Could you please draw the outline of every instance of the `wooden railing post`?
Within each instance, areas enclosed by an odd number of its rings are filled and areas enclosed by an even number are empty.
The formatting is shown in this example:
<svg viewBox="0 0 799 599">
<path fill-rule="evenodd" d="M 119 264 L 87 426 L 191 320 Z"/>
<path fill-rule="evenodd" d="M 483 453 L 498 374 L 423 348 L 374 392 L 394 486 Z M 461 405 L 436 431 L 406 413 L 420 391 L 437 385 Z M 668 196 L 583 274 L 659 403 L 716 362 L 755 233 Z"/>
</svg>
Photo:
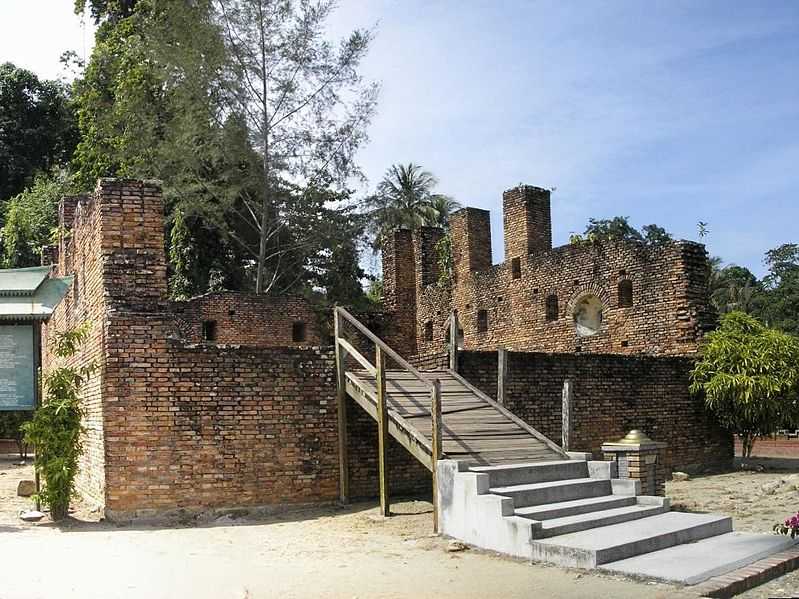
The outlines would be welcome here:
<svg viewBox="0 0 799 599">
<path fill-rule="evenodd" d="M 573 400 L 573 393 L 572 382 L 570 379 L 566 379 L 563 384 L 562 395 L 562 449 L 566 452 L 570 451 L 571 445 L 572 419 L 571 416 Z"/>
<path fill-rule="evenodd" d="M 449 360 L 449 369 L 457 372 L 458 360 L 458 321 L 456 312 L 452 310 L 450 317 L 450 337 Z"/>
<path fill-rule="evenodd" d="M 506 349 L 499 347 L 497 351 L 498 368 L 497 391 L 497 403 L 504 406 L 507 398 L 506 391 L 508 371 L 508 353 Z"/>
<path fill-rule="evenodd" d="M 385 358 L 381 346 L 376 345 L 376 375 L 378 430 L 378 450 L 380 510 L 383 516 L 389 516 L 390 512 L 387 456 L 388 432 L 388 413 L 386 393 Z"/>
<path fill-rule="evenodd" d="M 432 441 L 431 445 L 432 453 L 433 510 L 433 515 L 434 533 L 440 533 L 439 514 L 439 501 L 437 469 L 437 463 L 443 454 L 442 430 L 441 385 L 439 379 L 434 379 L 432 383 L 431 399 Z"/>
<path fill-rule="evenodd" d="M 339 343 L 341 332 L 340 316 L 337 309 L 334 312 L 334 329 L 336 372 L 338 429 L 339 475 L 339 489 L 340 501 L 345 504 L 349 502 L 348 446 L 347 416 L 345 363 L 346 355 L 344 350 Z"/>
</svg>

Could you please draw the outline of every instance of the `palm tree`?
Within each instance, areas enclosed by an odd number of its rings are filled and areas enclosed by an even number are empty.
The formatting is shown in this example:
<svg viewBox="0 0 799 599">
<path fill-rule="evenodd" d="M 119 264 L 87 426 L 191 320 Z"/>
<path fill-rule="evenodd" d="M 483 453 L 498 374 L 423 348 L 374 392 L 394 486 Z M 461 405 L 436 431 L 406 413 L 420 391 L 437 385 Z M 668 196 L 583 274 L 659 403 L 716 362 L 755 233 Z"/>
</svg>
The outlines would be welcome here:
<svg viewBox="0 0 799 599">
<path fill-rule="evenodd" d="M 432 192 L 438 181 L 432 173 L 413 163 L 407 165 L 395 164 L 388 169 L 377 187 L 376 193 L 366 200 L 370 224 L 369 229 L 374 240 L 373 245 L 376 249 L 380 247 L 383 235 L 389 231 L 399 228 L 416 229 L 423 226 L 447 226 L 449 214 L 461 207 L 456 201 L 445 195 Z"/>
</svg>

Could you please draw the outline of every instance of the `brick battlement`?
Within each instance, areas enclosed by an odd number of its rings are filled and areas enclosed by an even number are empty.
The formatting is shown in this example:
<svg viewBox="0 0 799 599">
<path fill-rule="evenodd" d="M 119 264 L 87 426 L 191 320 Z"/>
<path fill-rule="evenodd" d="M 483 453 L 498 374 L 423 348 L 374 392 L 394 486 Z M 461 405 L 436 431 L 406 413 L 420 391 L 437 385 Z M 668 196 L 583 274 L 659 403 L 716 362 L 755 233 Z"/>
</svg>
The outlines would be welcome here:
<svg viewBox="0 0 799 599">
<path fill-rule="evenodd" d="M 454 277 L 446 289 L 431 274 L 431 245 L 423 240 L 442 237 L 430 230 L 397 232 L 383 250 L 386 307 L 405 334 L 395 340 L 409 354 L 428 354 L 445 350 L 447 342 L 446 320 L 454 309 L 463 328 L 465 349 L 492 350 L 499 346 L 522 351 L 575 352 L 664 355 L 688 355 L 696 353 L 701 338 L 715 320 L 707 294 L 709 267 L 704 245 L 688 241 L 675 241 L 655 246 L 634 242 L 580 243 L 553 248 L 549 190 L 524 184 L 503 192 L 505 259 L 501 264 L 492 265 L 489 211 L 466 207 L 451 215 L 450 224 Z"/>
</svg>

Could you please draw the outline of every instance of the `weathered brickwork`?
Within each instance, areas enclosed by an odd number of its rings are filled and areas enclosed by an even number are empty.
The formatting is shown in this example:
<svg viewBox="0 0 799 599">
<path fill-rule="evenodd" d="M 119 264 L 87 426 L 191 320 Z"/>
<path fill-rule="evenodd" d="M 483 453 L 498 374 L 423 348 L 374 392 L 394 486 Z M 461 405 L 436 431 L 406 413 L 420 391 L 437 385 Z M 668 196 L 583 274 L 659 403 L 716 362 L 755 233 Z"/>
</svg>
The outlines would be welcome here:
<svg viewBox="0 0 799 599">
<path fill-rule="evenodd" d="M 338 496 L 338 458 L 334 360 L 331 347 L 318 347 L 324 340 L 316 313 L 303 298 L 272 299 L 237 293 L 214 293 L 183 302 L 168 302 L 160 188 L 153 182 L 101 180 L 94 195 L 65 199 L 60 210 L 65 227 L 59 244 L 58 273 L 75 275 L 73 287 L 43 331 L 45 346 L 55 330 L 65 330 L 87 320 L 92 323 L 90 340 L 71 361 L 75 366 L 93 363 L 98 367 L 82 394 L 87 432 L 78 481 L 78 492 L 105 508 L 107 516 L 120 518 L 249 506 L 277 506 L 334 501 Z M 354 403 L 348 417 L 352 427 L 350 463 L 354 496 L 377 495 L 376 424 Z M 392 492 L 402 493 L 429 488 L 430 475 L 400 446 L 391 442 Z M 56 361 L 48 349 L 43 356 L 43 369 L 54 368 Z M 303 342 L 298 340 L 297 323 L 302 323 Z"/>
<path fill-rule="evenodd" d="M 307 300 L 301 297 L 287 296 L 275 297 L 233 292 L 214 292 L 185 301 L 172 303 L 172 309 L 178 316 L 178 326 L 183 339 L 191 343 L 211 341 L 220 344 L 235 344 L 256 347 L 278 347 L 320 345 L 323 341 L 319 325 L 320 315 L 315 312 Z M 213 339 L 208 339 L 209 329 L 213 330 Z"/>
<path fill-rule="evenodd" d="M 688 393 L 688 377 L 694 361 L 686 357 L 556 354 L 509 352 L 505 400 L 505 406 L 551 439 L 560 442 L 562 430 L 562 391 L 564 380 L 572 380 L 573 389 L 571 451 L 591 451 L 600 460 L 603 442 L 618 440 L 633 429 L 641 430 L 654 440 L 667 443 L 665 468 L 692 471 L 729 466 L 733 457 L 733 436 L 723 430 L 705 408 L 701 399 Z M 459 355 L 459 371 L 464 377 L 491 397 L 497 397 L 497 353 L 465 351 Z"/>
<path fill-rule="evenodd" d="M 714 319 L 707 302 L 708 261 L 704 245 L 686 241 L 675 241 L 654 246 L 631 242 L 583 243 L 551 248 L 550 191 L 525 185 L 504 193 L 505 261 L 492 267 L 489 212 L 468 207 L 453 214 L 450 222 L 454 268 L 453 284 L 443 286 L 436 275 L 431 247 L 442 233 L 427 227 L 414 232 L 398 230 L 384 246 L 385 308 L 409 335 L 401 344 L 408 356 L 444 350 L 448 341 L 446 321 L 452 309 L 458 313 L 465 349 L 482 350 L 502 346 L 516 350 L 530 351 L 668 355 L 687 355 L 696 353 L 700 339 Z"/>
</svg>

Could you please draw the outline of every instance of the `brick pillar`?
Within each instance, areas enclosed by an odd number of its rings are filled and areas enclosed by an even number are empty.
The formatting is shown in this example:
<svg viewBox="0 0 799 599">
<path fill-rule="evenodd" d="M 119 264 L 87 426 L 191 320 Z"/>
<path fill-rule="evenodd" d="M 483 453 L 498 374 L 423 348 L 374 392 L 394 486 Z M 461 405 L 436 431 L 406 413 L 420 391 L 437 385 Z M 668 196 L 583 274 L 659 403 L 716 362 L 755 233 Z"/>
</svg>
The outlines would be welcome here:
<svg viewBox="0 0 799 599">
<path fill-rule="evenodd" d="M 467 280 L 470 273 L 489 270 L 492 265 L 492 257 L 490 219 L 490 211 L 474 208 L 463 208 L 450 216 L 450 228 L 455 282 Z"/>
<path fill-rule="evenodd" d="M 619 479 L 639 480 L 641 484 L 641 495 L 658 496 L 665 496 L 665 482 L 666 478 L 665 463 L 665 451 L 668 444 L 653 441 L 639 431 L 633 430 L 621 441 L 605 443 L 601 447 L 605 460 L 617 462 Z"/>
<path fill-rule="evenodd" d="M 403 356 L 415 355 L 417 346 L 416 331 L 416 262 L 412 232 L 406 229 L 399 229 L 387 235 L 382 248 L 383 292 L 383 307 L 388 312 L 393 313 L 391 343 L 393 348 Z"/>
<path fill-rule="evenodd" d="M 710 270 L 707 252 L 704 245 L 688 241 L 679 241 L 674 244 L 677 254 L 671 279 L 675 294 L 676 318 L 675 327 L 678 353 L 692 353 L 698 350 L 699 343 L 705 332 L 711 330 L 716 318 L 709 300 L 709 280 Z"/>
<path fill-rule="evenodd" d="M 528 255 L 539 251 L 552 249 L 551 204 L 549 190 L 527 185 L 522 185 L 503 192 L 503 216 L 505 251 L 505 261 Z"/>
<path fill-rule="evenodd" d="M 130 308 L 152 309 L 167 297 L 167 274 L 164 241 L 164 219 L 161 187 L 159 182 L 116 179 L 100 179 L 95 192 L 95 200 L 100 219 L 101 239 L 101 249 L 103 256 L 103 280 L 106 297 L 110 303 Z"/>
</svg>

